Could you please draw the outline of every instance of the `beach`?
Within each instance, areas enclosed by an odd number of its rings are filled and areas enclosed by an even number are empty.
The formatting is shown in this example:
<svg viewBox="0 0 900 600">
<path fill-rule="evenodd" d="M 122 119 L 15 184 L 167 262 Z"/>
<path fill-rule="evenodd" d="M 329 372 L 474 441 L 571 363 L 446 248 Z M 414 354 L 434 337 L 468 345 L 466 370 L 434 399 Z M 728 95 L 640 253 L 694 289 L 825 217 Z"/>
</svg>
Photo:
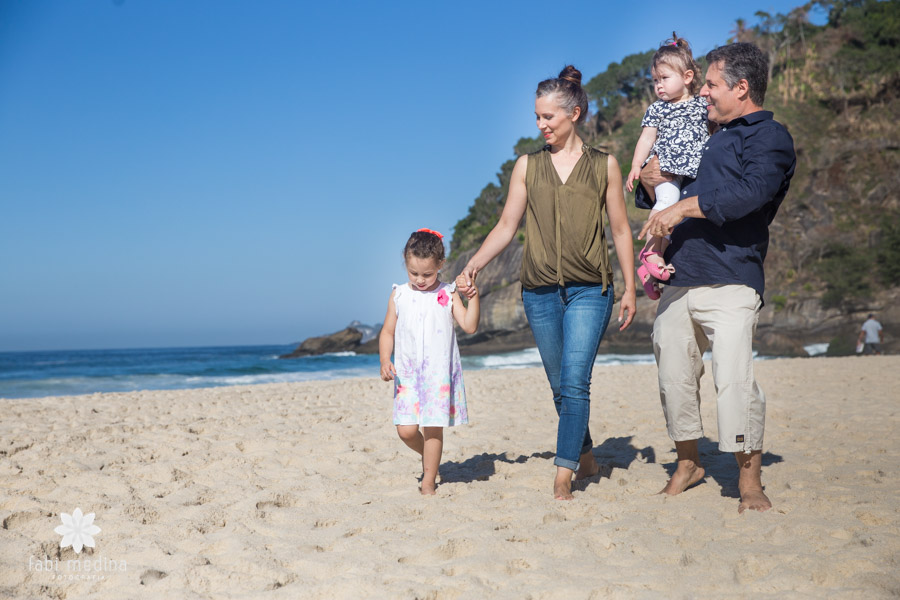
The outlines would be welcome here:
<svg viewBox="0 0 900 600">
<path fill-rule="evenodd" d="M 555 501 L 551 495 L 556 419 L 547 382 L 540 369 L 470 371 L 465 374 L 471 424 L 446 430 L 440 484 L 433 498 L 418 494 L 419 459 L 399 441 L 391 421 L 391 385 L 372 378 L 4 400 L 0 429 L 0 598 L 293 598 L 512 599 L 687 598 L 892 598 L 900 596 L 900 435 L 900 356 L 759 360 L 754 367 L 768 400 L 763 479 L 773 510 L 738 514 L 735 461 L 716 447 L 715 395 L 708 366 L 702 391 L 705 436 L 700 445 L 706 480 L 678 497 L 657 495 L 675 466 L 674 445 L 666 434 L 653 365 L 599 366 L 593 372 L 591 428 L 601 474 L 575 484 L 573 502 Z M 95 546 L 79 553 L 60 546 L 61 513 L 95 513 Z"/>
</svg>

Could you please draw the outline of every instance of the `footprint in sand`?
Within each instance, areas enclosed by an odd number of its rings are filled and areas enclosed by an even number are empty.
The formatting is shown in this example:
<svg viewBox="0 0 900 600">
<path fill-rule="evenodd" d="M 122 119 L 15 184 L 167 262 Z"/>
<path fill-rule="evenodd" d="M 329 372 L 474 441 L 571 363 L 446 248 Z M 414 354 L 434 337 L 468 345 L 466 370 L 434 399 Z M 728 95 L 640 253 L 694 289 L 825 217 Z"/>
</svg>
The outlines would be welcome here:
<svg viewBox="0 0 900 600">
<path fill-rule="evenodd" d="M 141 574 L 140 579 L 141 585 L 150 585 L 166 577 L 167 577 L 167 573 L 159 570 L 152 569 L 148 570 Z"/>
</svg>

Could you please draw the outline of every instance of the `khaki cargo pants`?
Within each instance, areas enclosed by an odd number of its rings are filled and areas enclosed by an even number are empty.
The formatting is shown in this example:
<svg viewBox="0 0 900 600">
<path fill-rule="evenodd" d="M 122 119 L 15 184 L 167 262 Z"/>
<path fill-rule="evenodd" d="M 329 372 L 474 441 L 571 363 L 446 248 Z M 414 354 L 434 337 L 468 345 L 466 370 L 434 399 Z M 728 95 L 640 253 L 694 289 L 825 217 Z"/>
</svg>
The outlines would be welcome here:
<svg viewBox="0 0 900 600">
<path fill-rule="evenodd" d="M 762 301 L 755 290 L 745 285 L 717 285 L 713 286 L 681 287 L 666 286 L 660 299 L 652 337 L 658 369 L 660 396 L 669 435 L 675 442 L 699 439 L 703 434 L 700 410 L 699 380 L 704 372 L 702 356 L 707 349 L 711 350 L 713 375 L 717 396 L 717 416 L 720 452 L 749 452 L 762 449 L 765 420 L 765 396 L 755 379 L 753 369 L 752 342 Z"/>
</svg>

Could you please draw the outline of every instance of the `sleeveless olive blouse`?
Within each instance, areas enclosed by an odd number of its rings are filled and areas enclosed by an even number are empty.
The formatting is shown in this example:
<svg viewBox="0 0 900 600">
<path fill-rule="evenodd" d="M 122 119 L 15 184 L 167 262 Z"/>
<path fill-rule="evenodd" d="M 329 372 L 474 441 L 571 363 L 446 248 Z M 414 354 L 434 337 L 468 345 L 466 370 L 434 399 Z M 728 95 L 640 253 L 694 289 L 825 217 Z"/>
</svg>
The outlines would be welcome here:
<svg viewBox="0 0 900 600">
<path fill-rule="evenodd" d="M 583 151 L 567 181 L 563 183 L 552 163 L 549 146 L 528 155 L 526 174 L 527 198 L 524 247 L 521 277 L 522 287 L 529 288 L 558 284 L 564 287 L 566 283 L 602 283 L 604 291 L 612 279 L 602 213 L 606 202 L 608 155 L 584 144 Z"/>
</svg>

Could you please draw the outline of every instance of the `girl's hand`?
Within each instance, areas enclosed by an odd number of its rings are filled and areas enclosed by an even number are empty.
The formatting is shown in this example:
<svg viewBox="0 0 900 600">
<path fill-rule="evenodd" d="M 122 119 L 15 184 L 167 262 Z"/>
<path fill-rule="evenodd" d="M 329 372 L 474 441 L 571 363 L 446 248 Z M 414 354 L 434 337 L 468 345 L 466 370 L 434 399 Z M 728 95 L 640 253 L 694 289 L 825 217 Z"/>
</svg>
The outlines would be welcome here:
<svg viewBox="0 0 900 600">
<path fill-rule="evenodd" d="M 477 293 L 477 289 L 475 286 L 475 280 L 478 270 L 478 269 L 468 263 L 461 273 L 456 279 L 456 283 L 458 291 L 469 299 L 473 298 Z"/>
<path fill-rule="evenodd" d="M 639 167 L 633 167 L 626 178 L 626 188 L 628 192 L 634 191 L 634 186 L 633 181 L 640 179 L 640 174 L 642 169 Z"/>
<path fill-rule="evenodd" d="M 381 379 L 385 381 L 392 381 L 396 375 L 396 371 L 394 365 L 389 361 L 381 363 Z"/>
</svg>

